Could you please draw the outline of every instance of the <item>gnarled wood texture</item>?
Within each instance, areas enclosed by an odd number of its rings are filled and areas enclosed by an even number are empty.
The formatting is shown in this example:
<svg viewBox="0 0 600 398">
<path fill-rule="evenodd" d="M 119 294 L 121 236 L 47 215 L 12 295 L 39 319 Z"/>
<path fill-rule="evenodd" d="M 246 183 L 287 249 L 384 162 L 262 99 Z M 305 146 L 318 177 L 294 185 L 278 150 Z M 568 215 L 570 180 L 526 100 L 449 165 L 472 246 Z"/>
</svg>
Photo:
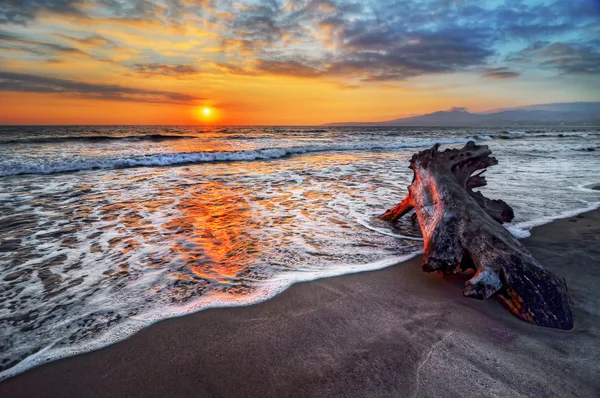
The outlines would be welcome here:
<svg viewBox="0 0 600 398">
<path fill-rule="evenodd" d="M 382 215 L 382 219 L 393 222 L 414 208 L 424 240 L 423 270 L 427 272 L 439 271 L 445 274 L 453 274 L 468 268 L 474 268 L 477 273 L 465 284 L 464 295 L 471 298 L 485 299 L 495 294 L 520 319 L 537 325 L 570 330 L 573 325 L 565 281 L 537 262 L 531 255 L 501 224 L 512 220 L 514 216 L 513 210 L 504 201 L 488 199 L 472 189 L 486 185 L 485 177 L 481 175 L 486 168 L 497 164 L 497 160 L 489 156 L 491 152 L 487 146 L 480 146 L 471 141 L 461 149 L 447 149 L 442 152 L 438 151 L 439 145 L 414 155 L 409 164 L 414 173 L 414 179 L 408 189 L 409 194 L 402 202 Z"/>
</svg>

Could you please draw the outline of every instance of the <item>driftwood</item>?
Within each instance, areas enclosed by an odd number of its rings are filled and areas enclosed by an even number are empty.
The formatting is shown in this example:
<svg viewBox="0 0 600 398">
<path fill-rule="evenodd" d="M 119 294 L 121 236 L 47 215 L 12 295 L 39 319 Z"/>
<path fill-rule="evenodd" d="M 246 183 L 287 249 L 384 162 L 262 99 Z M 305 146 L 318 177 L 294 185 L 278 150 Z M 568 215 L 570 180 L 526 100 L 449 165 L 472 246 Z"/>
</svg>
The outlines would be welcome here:
<svg viewBox="0 0 600 398">
<path fill-rule="evenodd" d="M 438 151 L 439 145 L 414 155 L 409 164 L 414 173 L 414 179 L 408 189 L 409 194 L 402 202 L 382 215 L 382 219 L 393 222 L 414 208 L 424 240 L 423 270 L 427 272 L 439 271 L 444 274 L 454 274 L 470 268 L 475 269 L 475 275 L 465 283 L 464 296 L 485 299 L 495 294 L 516 316 L 523 320 L 537 325 L 562 329 L 571 329 L 573 325 L 565 281 L 537 262 L 527 250 L 501 224 L 512 220 L 514 216 L 512 209 L 504 201 L 487 199 L 479 192 L 473 192 L 473 188 L 486 186 L 486 180 L 481 174 L 490 166 L 498 164 L 487 146 L 480 146 L 471 141 L 461 149 L 447 149 L 442 152 Z"/>
</svg>

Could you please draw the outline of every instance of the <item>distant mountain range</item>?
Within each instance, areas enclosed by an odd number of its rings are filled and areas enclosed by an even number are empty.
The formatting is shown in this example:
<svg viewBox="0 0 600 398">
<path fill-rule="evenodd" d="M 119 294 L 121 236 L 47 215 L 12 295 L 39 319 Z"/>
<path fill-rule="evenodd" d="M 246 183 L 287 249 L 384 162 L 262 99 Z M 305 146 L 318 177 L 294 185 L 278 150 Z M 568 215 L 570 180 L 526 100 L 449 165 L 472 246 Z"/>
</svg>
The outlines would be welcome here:
<svg viewBox="0 0 600 398">
<path fill-rule="evenodd" d="M 600 126 L 600 102 L 574 102 L 572 103 L 557 103 L 533 105 L 480 113 L 471 113 L 465 108 L 454 108 L 448 111 L 442 111 L 416 116 L 378 122 L 352 122 L 328 123 L 327 126 L 495 126 L 528 125 L 570 125 L 574 126 L 587 125 Z"/>
</svg>

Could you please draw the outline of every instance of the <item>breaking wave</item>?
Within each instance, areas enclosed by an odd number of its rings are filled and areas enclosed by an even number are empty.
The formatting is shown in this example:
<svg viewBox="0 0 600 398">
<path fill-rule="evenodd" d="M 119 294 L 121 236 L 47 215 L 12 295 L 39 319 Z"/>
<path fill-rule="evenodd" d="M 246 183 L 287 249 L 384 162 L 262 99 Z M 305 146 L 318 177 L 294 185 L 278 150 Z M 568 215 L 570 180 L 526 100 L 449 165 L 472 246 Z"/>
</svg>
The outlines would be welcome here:
<svg viewBox="0 0 600 398">
<path fill-rule="evenodd" d="M 249 150 L 227 151 L 187 152 L 139 155 L 119 157 L 83 159 L 79 158 L 63 159 L 52 161 L 4 164 L 0 163 L 0 177 L 24 174 L 47 174 L 96 169 L 112 169 L 136 167 L 150 167 L 213 162 L 264 160 L 282 158 L 290 155 L 319 152 L 338 151 L 378 150 L 425 147 L 437 144 L 455 144 L 468 142 L 467 137 L 459 139 L 423 140 L 413 142 L 393 143 L 332 144 L 328 145 L 319 145 L 297 146 Z"/>
</svg>

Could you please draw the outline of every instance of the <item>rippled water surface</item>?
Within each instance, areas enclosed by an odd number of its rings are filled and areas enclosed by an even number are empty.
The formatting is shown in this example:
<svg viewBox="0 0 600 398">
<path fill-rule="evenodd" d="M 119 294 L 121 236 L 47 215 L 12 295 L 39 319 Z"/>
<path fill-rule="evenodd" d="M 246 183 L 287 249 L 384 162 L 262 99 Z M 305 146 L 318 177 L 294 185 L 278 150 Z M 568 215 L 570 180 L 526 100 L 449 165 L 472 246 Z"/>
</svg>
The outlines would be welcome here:
<svg viewBox="0 0 600 398">
<path fill-rule="evenodd" d="M 510 230 L 523 237 L 527 229 L 568 212 L 594 208 L 600 204 L 600 192 L 589 188 L 599 182 L 600 158 L 600 132 L 596 129 L 552 128 L 513 133 L 499 129 L 237 128 L 128 127 L 4 128 L 0 130 L 0 363 L 3 378 L 45 361 L 99 347 L 122 339 L 154 321 L 214 306 L 243 305 L 267 299 L 297 281 L 389 266 L 420 251 L 419 230 L 407 219 L 394 228 L 377 220 L 376 216 L 400 200 L 412 178 L 407 162 L 414 152 L 438 142 L 457 147 L 471 138 L 490 146 L 500 163 L 486 172 L 490 186 L 483 189 L 488 197 L 505 199 L 515 209 L 516 217 Z"/>
</svg>

